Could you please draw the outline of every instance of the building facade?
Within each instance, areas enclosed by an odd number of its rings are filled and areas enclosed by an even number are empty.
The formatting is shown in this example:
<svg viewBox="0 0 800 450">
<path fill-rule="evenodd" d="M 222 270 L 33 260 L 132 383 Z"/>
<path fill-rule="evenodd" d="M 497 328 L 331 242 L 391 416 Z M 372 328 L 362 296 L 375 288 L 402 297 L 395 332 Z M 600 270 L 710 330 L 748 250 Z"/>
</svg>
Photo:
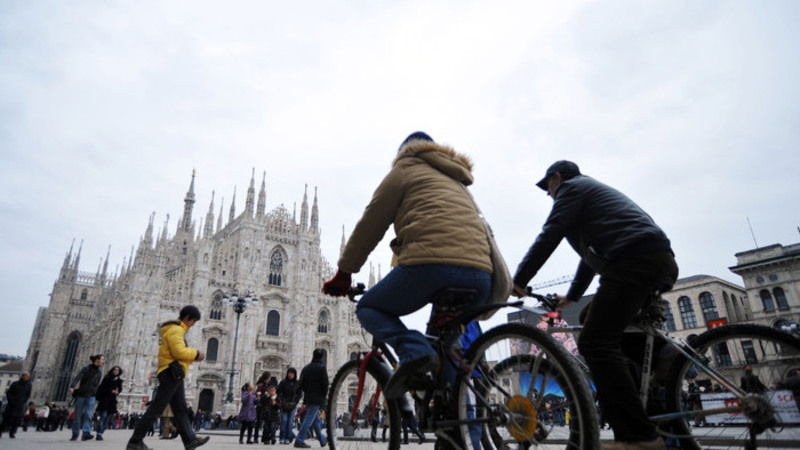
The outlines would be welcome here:
<svg viewBox="0 0 800 450">
<path fill-rule="evenodd" d="M 169 215 L 160 233 L 154 233 L 155 213 L 151 215 L 138 247 L 123 262 L 120 273 L 108 273 L 108 255 L 95 274 L 79 271 L 81 247 L 74 255 L 71 247 L 55 282 L 48 307 L 39 311 L 26 358 L 26 368 L 32 372 L 34 401 L 66 401 L 69 381 L 94 353 L 106 355 L 107 368 L 117 364 L 124 369 L 125 387 L 119 398 L 119 411 L 142 411 L 155 386 L 160 323 L 177 318 L 180 308 L 192 303 L 202 310 L 202 320 L 187 333 L 187 343 L 206 352 L 206 360 L 193 365 L 186 379 L 187 397 L 195 410 L 220 411 L 227 393 L 236 326 L 236 315 L 223 299 L 234 292 L 254 294 L 259 299 L 240 315 L 233 395 L 238 402 L 240 385 L 255 381 L 264 370 L 281 380 L 289 366 L 299 368 L 310 362 L 313 349 L 324 348 L 330 374 L 353 353 L 366 349 L 370 345 L 357 320 L 353 304 L 322 295 L 321 284 L 334 270 L 321 253 L 317 193 L 309 210 L 307 191 L 303 196 L 299 220 L 282 205 L 267 212 L 265 179 L 256 198 L 254 175 L 250 181 L 243 212 L 236 214 L 235 192 L 225 221 L 221 204 L 215 215 L 214 195 L 199 228 L 193 219 L 195 175 L 184 198 L 183 213 L 172 235 L 167 231 Z"/>
</svg>

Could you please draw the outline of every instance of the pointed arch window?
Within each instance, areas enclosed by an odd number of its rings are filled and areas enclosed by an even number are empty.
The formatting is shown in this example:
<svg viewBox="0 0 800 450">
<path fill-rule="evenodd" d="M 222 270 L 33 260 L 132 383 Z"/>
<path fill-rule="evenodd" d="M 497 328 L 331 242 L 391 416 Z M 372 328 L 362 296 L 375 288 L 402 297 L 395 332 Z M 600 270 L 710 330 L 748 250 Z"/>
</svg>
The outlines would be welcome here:
<svg viewBox="0 0 800 450">
<path fill-rule="evenodd" d="M 699 300 L 703 316 L 706 323 L 711 320 L 719 319 L 719 315 L 714 301 L 713 295 L 708 291 L 700 293 Z"/>
<path fill-rule="evenodd" d="M 217 360 L 218 351 L 219 343 L 218 339 L 214 338 L 208 339 L 206 354 L 206 360 L 212 362 Z"/>
<path fill-rule="evenodd" d="M 272 310 L 267 314 L 266 335 L 279 336 L 280 324 L 280 314 L 277 310 Z"/>
<path fill-rule="evenodd" d="M 328 311 L 324 309 L 320 311 L 318 319 L 318 333 L 328 333 L 329 325 L 329 316 Z"/>
<path fill-rule="evenodd" d="M 224 317 L 224 305 L 222 299 L 222 293 L 215 293 L 213 301 L 212 299 L 211 307 L 209 315 L 210 319 L 215 320 L 222 320 Z"/>
<path fill-rule="evenodd" d="M 282 286 L 283 276 L 283 256 L 279 250 L 275 250 L 272 254 L 270 258 L 269 274 L 268 279 L 268 284 L 276 286 Z"/>
<path fill-rule="evenodd" d="M 678 300 L 679 309 L 683 324 L 684 329 L 689 329 L 697 327 L 696 317 L 691 303 L 691 299 L 686 296 L 681 296 Z"/>
<path fill-rule="evenodd" d="M 773 293 L 778 309 L 783 310 L 789 309 L 789 307 L 785 294 L 784 290 L 780 287 L 773 288 Z"/>
<path fill-rule="evenodd" d="M 764 312 L 770 312 L 775 310 L 775 305 L 772 297 L 769 290 L 765 289 L 762 289 L 759 294 L 761 298 Z"/>
<path fill-rule="evenodd" d="M 74 369 L 76 359 L 81 339 L 80 332 L 74 331 L 67 337 L 66 350 L 63 357 L 55 396 L 57 401 L 66 401 L 67 393 L 71 379 L 71 375 Z"/>
<path fill-rule="evenodd" d="M 85 288 L 81 290 L 80 296 L 80 300 L 87 300 L 88 296 L 88 290 Z"/>
</svg>

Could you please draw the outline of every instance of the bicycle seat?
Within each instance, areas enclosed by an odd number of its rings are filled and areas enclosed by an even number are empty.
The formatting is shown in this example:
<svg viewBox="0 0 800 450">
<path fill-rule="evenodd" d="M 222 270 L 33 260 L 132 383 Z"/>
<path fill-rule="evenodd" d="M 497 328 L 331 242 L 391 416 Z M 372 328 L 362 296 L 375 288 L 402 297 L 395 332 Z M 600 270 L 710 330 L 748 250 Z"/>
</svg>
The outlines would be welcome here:
<svg viewBox="0 0 800 450">
<path fill-rule="evenodd" d="M 433 306 L 428 324 L 428 334 L 437 334 L 435 330 L 441 329 L 452 323 L 454 319 L 458 318 L 466 306 L 474 304 L 478 294 L 478 290 L 474 289 L 455 287 L 449 287 L 438 290 L 434 293 L 431 299 Z"/>
</svg>

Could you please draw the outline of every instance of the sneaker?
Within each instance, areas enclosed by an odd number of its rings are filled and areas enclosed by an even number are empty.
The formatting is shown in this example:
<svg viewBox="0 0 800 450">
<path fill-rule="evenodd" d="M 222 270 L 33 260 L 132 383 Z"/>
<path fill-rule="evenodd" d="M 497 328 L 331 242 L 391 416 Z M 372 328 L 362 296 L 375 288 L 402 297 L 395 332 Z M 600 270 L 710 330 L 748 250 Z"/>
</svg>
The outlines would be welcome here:
<svg viewBox="0 0 800 450">
<path fill-rule="evenodd" d="M 193 450 L 205 444 L 210 440 L 210 436 L 205 436 L 203 437 L 196 437 L 195 439 L 185 446 L 185 450 Z"/>
<path fill-rule="evenodd" d="M 75 441 L 77 440 L 79 436 L 77 434 L 73 434 L 70 439 L 70 441 Z"/>
<path fill-rule="evenodd" d="M 98 441 L 103 441 L 103 436 L 101 434 L 97 434 L 95 438 Z"/>
<path fill-rule="evenodd" d="M 424 374 L 430 371 L 437 371 L 439 364 L 438 357 L 434 354 L 429 355 L 401 364 L 397 370 L 388 381 L 384 390 L 384 395 L 387 399 L 391 399 L 401 397 L 407 389 L 409 380 L 416 374 Z"/>
<path fill-rule="evenodd" d="M 300 441 L 295 441 L 294 443 L 294 447 L 297 448 L 311 448 L 310 445 Z"/>
<path fill-rule="evenodd" d="M 127 447 L 126 445 L 126 450 L 154 450 L 142 442 L 134 443 L 128 442 Z"/>
<path fill-rule="evenodd" d="M 81 438 L 82 441 L 86 441 L 94 439 L 95 436 L 89 433 L 84 433 Z"/>
</svg>

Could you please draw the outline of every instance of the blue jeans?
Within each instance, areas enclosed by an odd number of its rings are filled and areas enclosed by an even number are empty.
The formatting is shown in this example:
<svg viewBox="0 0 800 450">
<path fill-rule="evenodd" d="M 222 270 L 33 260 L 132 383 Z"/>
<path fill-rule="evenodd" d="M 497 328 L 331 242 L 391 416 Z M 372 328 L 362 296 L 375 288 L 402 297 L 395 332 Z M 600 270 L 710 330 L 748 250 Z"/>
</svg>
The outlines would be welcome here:
<svg viewBox="0 0 800 450">
<path fill-rule="evenodd" d="M 98 435 L 102 435 L 106 429 L 114 414 L 112 412 L 104 411 L 99 411 L 99 417 L 97 433 Z"/>
<path fill-rule="evenodd" d="M 296 437 L 292 431 L 295 418 L 296 408 L 294 408 L 290 411 L 281 411 L 280 418 L 279 441 L 290 441 Z"/>
<path fill-rule="evenodd" d="M 92 428 L 92 418 L 96 400 L 94 396 L 84 397 L 79 396 L 75 398 L 75 417 L 72 424 L 72 432 L 73 436 L 77 436 L 82 429 L 83 433 L 86 435 L 91 434 Z"/>
<path fill-rule="evenodd" d="M 452 287 L 470 288 L 478 291 L 477 304 L 486 303 L 491 289 L 491 274 L 478 269 L 445 264 L 424 264 L 417 265 L 396 267 L 366 293 L 358 303 L 357 316 L 362 326 L 377 339 L 390 345 L 398 355 L 401 364 L 434 354 L 435 351 L 421 332 L 407 329 L 399 317 L 410 314 L 426 306 L 430 301 L 433 294 L 443 288 Z"/>
<path fill-rule="evenodd" d="M 303 443 L 311 427 L 313 426 L 321 443 L 324 444 L 327 440 L 322 432 L 321 422 L 318 418 L 319 405 L 309 405 L 306 410 L 305 416 L 301 424 L 295 443 Z"/>
</svg>

